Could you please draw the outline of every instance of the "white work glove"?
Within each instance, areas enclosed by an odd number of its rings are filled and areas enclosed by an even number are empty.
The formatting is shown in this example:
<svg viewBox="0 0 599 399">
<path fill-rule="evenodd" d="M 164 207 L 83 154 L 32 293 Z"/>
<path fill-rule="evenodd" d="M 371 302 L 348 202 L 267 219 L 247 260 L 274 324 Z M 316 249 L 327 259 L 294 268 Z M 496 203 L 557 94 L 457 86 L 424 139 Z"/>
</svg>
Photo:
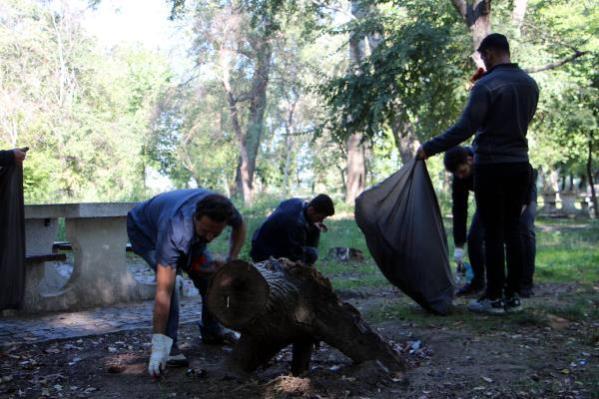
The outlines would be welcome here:
<svg viewBox="0 0 599 399">
<path fill-rule="evenodd" d="M 165 335 L 161 334 L 152 334 L 152 351 L 149 364 L 148 369 L 149 374 L 155 378 L 160 376 L 161 372 L 165 369 L 166 365 L 173 343 L 173 339 Z"/>
<path fill-rule="evenodd" d="M 464 255 L 464 249 L 460 247 L 456 247 L 454 251 L 454 260 L 458 263 L 463 263 Z"/>
</svg>

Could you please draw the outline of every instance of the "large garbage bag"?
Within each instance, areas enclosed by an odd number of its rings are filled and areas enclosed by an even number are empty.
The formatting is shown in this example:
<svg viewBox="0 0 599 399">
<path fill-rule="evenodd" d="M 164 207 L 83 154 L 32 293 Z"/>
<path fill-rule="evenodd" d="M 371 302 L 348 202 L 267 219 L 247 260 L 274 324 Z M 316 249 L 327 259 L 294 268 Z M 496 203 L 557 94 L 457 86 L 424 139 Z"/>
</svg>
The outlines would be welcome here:
<svg viewBox="0 0 599 399">
<path fill-rule="evenodd" d="M 0 288 L 0 310 L 7 309 L 17 309 L 21 307 L 25 288 L 25 235 L 22 167 L 18 165 L 4 167 L 0 167 Z"/>
<path fill-rule="evenodd" d="M 365 191 L 356 199 L 355 214 L 356 222 L 363 232 L 369 249 L 378 266 L 387 279 L 427 310 L 439 314 L 447 314 L 451 308 L 454 289 L 448 254 L 447 240 L 437 199 L 424 161 L 413 160 L 381 183 Z"/>
</svg>

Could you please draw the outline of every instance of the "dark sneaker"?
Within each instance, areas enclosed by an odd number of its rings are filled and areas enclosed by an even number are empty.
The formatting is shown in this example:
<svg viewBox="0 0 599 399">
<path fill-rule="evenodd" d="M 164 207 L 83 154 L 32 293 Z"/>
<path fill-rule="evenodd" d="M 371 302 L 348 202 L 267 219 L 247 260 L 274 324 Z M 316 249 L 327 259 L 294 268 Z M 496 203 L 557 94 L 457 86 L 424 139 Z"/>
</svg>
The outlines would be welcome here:
<svg viewBox="0 0 599 399">
<path fill-rule="evenodd" d="M 520 297 L 525 298 L 529 298 L 533 296 L 534 294 L 532 287 L 525 287 L 520 290 Z"/>
<path fill-rule="evenodd" d="M 177 347 L 172 347 L 171 351 L 167 360 L 167 366 L 170 367 L 187 367 L 189 366 L 189 362 L 187 358 L 185 356 Z"/>
<path fill-rule="evenodd" d="M 479 299 L 471 302 L 468 306 L 468 310 L 476 313 L 480 313 L 494 315 L 503 315 L 506 313 L 505 308 L 505 304 L 502 298 L 496 299 L 490 299 L 484 296 Z"/>
<path fill-rule="evenodd" d="M 480 294 L 484 287 L 482 285 L 478 284 L 471 283 L 467 283 L 467 284 L 457 291 L 456 295 L 457 297 L 466 296 L 471 296 L 475 295 Z"/>
<path fill-rule="evenodd" d="M 515 313 L 519 312 L 523 310 L 523 307 L 520 299 L 518 295 L 514 294 L 513 296 L 507 298 L 505 302 L 505 308 L 506 312 L 511 313 Z"/>
<path fill-rule="evenodd" d="M 207 345 L 228 345 L 232 346 L 236 344 L 239 339 L 239 334 L 227 328 L 221 326 L 217 331 L 206 331 L 200 324 L 200 329 L 202 337 L 202 342 Z"/>
</svg>

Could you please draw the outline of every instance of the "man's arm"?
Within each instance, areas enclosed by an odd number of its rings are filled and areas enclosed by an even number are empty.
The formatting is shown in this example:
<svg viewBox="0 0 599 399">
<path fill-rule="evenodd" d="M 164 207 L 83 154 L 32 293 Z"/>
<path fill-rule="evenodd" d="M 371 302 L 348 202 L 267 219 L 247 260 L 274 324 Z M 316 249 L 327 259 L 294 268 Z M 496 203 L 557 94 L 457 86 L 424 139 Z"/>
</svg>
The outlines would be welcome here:
<svg viewBox="0 0 599 399">
<path fill-rule="evenodd" d="M 237 227 L 233 227 L 231 235 L 229 249 L 228 260 L 232 260 L 237 259 L 242 248 L 245 242 L 247 234 L 247 225 L 244 219 Z"/>
<path fill-rule="evenodd" d="M 288 245 L 284 252 L 289 252 L 289 259 L 296 261 L 305 261 L 305 247 L 307 239 L 305 230 L 300 226 L 299 227 L 296 223 L 286 227 L 287 235 L 287 239 Z"/>
<path fill-rule="evenodd" d="M 166 334 L 167 323 L 170 311 L 171 297 L 175 285 L 176 273 L 176 269 L 162 264 L 158 263 L 156 271 L 156 281 L 157 279 L 153 322 L 152 351 L 148 367 L 149 374 L 157 379 L 165 369 L 167 360 L 173 344 L 173 339 Z"/>
<path fill-rule="evenodd" d="M 155 302 L 153 318 L 153 332 L 157 334 L 165 334 L 168 319 L 170 311 L 171 297 L 175 285 L 176 277 L 176 268 L 159 264 L 158 263 L 156 271 L 156 287 Z"/>
<path fill-rule="evenodd" d="M 460 118 L 457 123 L 450 128 L 444 133 L 426 142 L 421 148 L 418 155 L 420 159 L 424 159 L 428 157 L 444 151 L 464 141 L 473 135 L 479 129 L 486 117 L 490 102 L 490 95 L 487 89 L 483 85 L 477 84 L 473 88 L 467 105 Z M 421 149 L 424 154 L 419 154 Z"/>
</svg>

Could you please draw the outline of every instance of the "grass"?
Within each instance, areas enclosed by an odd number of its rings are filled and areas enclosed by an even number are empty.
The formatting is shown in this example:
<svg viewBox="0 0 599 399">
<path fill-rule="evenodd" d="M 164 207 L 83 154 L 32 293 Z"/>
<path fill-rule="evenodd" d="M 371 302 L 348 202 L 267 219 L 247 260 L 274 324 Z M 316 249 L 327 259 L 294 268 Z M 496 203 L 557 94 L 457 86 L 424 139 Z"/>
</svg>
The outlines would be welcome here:
<svg viewBox="0 0 599 399">
<path fill-rule="evenodd" d="M 559 317 L 572 322 L 599 319 L 599 297 L 598 293 L 599 273 L 599 222 L 591 220 L 563 220 L 541 219 L 537 221 L 537 243 L 536 282 L 544 284 L 575 284 L 580 286 L 573 291 L 556 292 L 550 300 L 533 299 L 525 311 L 507 318 L 475 315 L 467 311 L 464 303 L 459 302 L 454 312 L 447 317 L 432 317 L 404 295 L 385 300 L 365 312 L 365 317 L 372 322 L 402 320 L 422 325 L 440 327 L 456 325 L 481 333 L 506 328 L 516 331 L 519 327 L 532 326 L 549 326 L 553 317 Z M 336 290 L 353 290 L 371 293 L 391 286 L 377 267 L 369 253 L 363 235 L 353 220 L 345 216 L 326 221 L 330 232 L 322 234 L 319 251 L 321 257 L 317 265 L 318 269 L 331 280 Z M 343 263 L 324 259 L 330 248 L 337 247 L 352 247 L 363 251 L 366 258 L 362 263 Z M 250 237 L 264 217 L 254 214 L 247 218 L 250 228 Z M 221 237 L 214 247 L 217 252 L 226 251 L 226 239 Z M 447 229 L 450 252 L 454 250 L 451 231 Z M 250 245 L 249 239 L 242 255 L 247 258 Z M 590 345 L 598 339 L 596 334 L 587 338 Z M 445 226 L 451 226 L 451 222 L 446 221 Z M 268 212 L 263 210 L 265 216 Z"/>
<path fill-rule="evenodd" d="M 537 238 L 536 281 L 540 283 L 578 283 L 588 286 L 599 283 L 599 221 L 589 220 L 563 220 L 541 219 L 537 221 Z M 367 248 L 364 237 L 352 218 L 344 217 L 325 221 L 330 231 L 322 235 L 319 250 L 321 258 L 317 266 L 322 273 L 331 278 L 335 287 L 341 289 L 359 287 L 381 287 L 388 283 L 372 259 Z M 351 247 L 361 250 L 366 258 L 365 262 L 354 264 L 322 260 L 332 247 Z M 248 239 L 242 253 L 243 258 L 248 259 L 252 234 L 272 208 L 267 208 L 245 216 L 249 226 Z M 211 245 L 212 251 L 219 253 L 226 253 L 228 234 L 225 234 Z M 450 229 L 447 229 L 450 254 L 453 250 L 453 241 Z M 445 221 L 445 226 L 451 226 L 451 221 Z"/>
</svg>

